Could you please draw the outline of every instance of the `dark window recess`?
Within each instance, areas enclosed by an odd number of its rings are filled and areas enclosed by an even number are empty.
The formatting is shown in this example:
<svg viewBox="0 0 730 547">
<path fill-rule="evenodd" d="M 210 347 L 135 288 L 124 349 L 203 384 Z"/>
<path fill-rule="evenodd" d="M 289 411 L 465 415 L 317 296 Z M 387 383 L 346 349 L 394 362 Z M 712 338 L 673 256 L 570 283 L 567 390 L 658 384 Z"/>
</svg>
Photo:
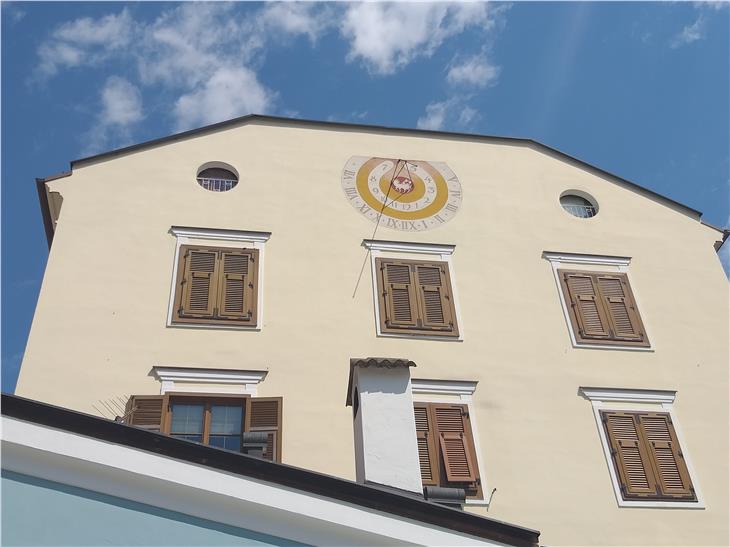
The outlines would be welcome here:
<svg viewBox="0 0 730 547">
<path fill-rule="evenodd" d="M 208 325 L 257 326 L 258 268 L 258 249 L 243 249 L 189 246 L 185 245 L 180 247 L 173 319 L 173 323 L 187 323 Z"/>
<path fill-rule="evenodd" d="M 613 345 L 649 347 L 649 342 L 626 274 L 615 272 L 597 272 L 558 270 L 562 290 L 577 342 L 609 346 Z"/>
<path fill-rule="evenodd" d="M 238 184 L 238 177 L 232 172 L 223 168 L 208 168 L 201 171 L 197 177 L 197 181 L 200 186 L 207 190 L 217 192 L 222 192 L 230 190 Z"/>
<path fill-rule="evenodd" d="M 282 398 L 253 398 L 246 396 L 229 395 L 183 394 L 179 393 L 156 396 L 131 396 L 128 402 L 124 419 L 127 424 L 162 432 L 174 437 L 234 451 L 258 455 L 269 460 L 281 462 L 281 452 Z"/>
<path fill-rule="evenodd" d="M 610 448 L 623 500 L 698 501 L 669 413 L 606 411 L 600 412 Z"/>
<path fill-rule="evenodd" d="M 477 462 L 472 429 L 467 405 L 436 403 L 419 403 L 414 403 L 414 409 L 421 476 L 424 487 L 431 486 L 461 489 L 465 490 L 467 498 L 482 498 L 482 487 Z"/>
<path fill-rule="evenodd" d="M 376 258 L 376 271 L 381 333 L 424 334 L 434 336 L 455 337 L 459 336 L 448 265 L 444 262 L 429 262 Z"/>
</svg>

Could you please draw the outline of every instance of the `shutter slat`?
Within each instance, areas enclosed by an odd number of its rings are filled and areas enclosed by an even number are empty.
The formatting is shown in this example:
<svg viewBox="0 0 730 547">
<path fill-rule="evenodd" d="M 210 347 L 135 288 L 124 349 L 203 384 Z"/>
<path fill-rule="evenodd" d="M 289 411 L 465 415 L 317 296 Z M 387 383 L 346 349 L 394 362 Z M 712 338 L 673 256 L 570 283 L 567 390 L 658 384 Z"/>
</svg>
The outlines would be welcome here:
<svg viewBox="0 0 730 547">
<path fill-rule="evenodd" d="M 126 407 L 124 419 L 125 423 L 138 427 L 154 431 L 160 431 L 162 427 L 165 395 L 154 396 L 136 395 L 130 397 Z"/>
<path fill-rule="evenodd" d="M 584 339 L 605 339 L 609 338 L 608 322 L 605 316 L 598 298 L 597 289 L 593 277 L 589 274 L 569 272 L 561 272 L 565 289 L 564 292 L 577 335 Z"/>
<path fill-rule="evenodd" d="M 613 332 L 615 338 L 641 341 L 642 333 L 639 324 L 639 319 L 634 306 L 633 299 L 628 290 L 627 278 L 625 274 L 607 275 L 602 274 L 597 276 L 598 287 L 606 309 Z"/>
<path fill-rule="evenodd" d="M 213 318 L 216 303 L 217 285 L 217 251 L 183 246 L 180 251 L 183 255 L 183 275 L 180 288 L 182 292 L 181 307 L 178 312 L 180 317 Z"/>
<path fill-rule="evenodd" d="M 694 501 L 696 499 L 687 468 L 680 450 L 678 441 L 668 413 L 650 413 L 638 415 L 641 430 L 648 446 L 649 451 L 657 476 L 657 482 L 663 496 L 674 499 Z"/>
<path fill-rule="evenodd" d="M 601 414 L 612 451 L 612 456 L 624 498 L 634 498 L 651 497 L 656 495 L 655 481 L 651 469 L 646 450 L 641 440 L 633 413 L 611 412 L 601 412 Z"/>
<path fill-rule="evenodd" d="M 282 398 L 248 398 L 248 415 L 246 421 L 248 431 L 253 431 L 268 432 L 268 439 L 266 448 L 263 455 L 264 458 L 272 461 L 281 462 L 281 440 Z"/>
<path fill-rule="evenodd" d="M 386 327 L 403 328 L 412 328 L 417 326 L 417 314 L 415 293 L 412 272 L 409 264 L 400 262 L 390 262 L 378 260 L 378 267 L 382 270 L 384 299 L 384 319 Z"/>
<path fill-rule="evenodd" d="M 252 249 L 236 250 L 221 250 L 222 260 L 219 301 L 219 318 L 244 322 L 255 322 L 254 304 L 257 290 L 255 281 L 256 275 L 255 259 L 257 251 Z"/>
<path fill-rule="evenodd" d="M 445 264 L 430 264 L 416 265 L 418 285 L 418 292 L 424 326 L 441 330 L 451 330 L 453 326 L 453 320 L 450 313 L 450 306 L 445 285 Z"/>
<path fill-rule="evenodd" d="M 420 471 L 423 485 L 434 486 L 438 485 L 438 472 L 436 458 L 436 448 L 434 442 L 434 436 L 433 429 L 430 424 L 428 405 L 421 403 L 414 403 L 414 412 L 419 460 Z"/>
<path fill-rule="evenodd" d="M 447 481 L 462 483 L 474 483 L 477 479 L 476 462 L 473 451 L 473 442 L 470 437 L 472 427 L 465 423 L 466 414 L 464 405 L 452 405 L 432 404 L 433 414 L 435 418 L 435 424 L 438 431 L 440 448 Z"/>
</svg>

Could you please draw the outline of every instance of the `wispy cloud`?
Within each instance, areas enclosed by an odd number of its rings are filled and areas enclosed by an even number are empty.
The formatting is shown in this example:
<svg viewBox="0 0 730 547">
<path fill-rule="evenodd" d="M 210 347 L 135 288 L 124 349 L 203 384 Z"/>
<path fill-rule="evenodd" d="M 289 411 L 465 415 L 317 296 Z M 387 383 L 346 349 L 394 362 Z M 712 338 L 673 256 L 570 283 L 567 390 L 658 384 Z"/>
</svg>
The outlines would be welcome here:
<svg viewBox="0 0 730 547">
<path fill-rule="evenodd" d="M 274 96 L 273 92 L 266 89 L 258 80 L 254 72 L 244 67 L 222 66 L 217 69 L 204 84 L 192 92 L 181 96 L 176 102 L 174 111 L 177 122 L 176 129 L 181 130 L 199 125 L 203 125 L 235 117 L 240 114 L 250 112 L 261 113 L 269 111 L 270 104 Z"/>
<path fill-rule="evenodd" d="M 669 42 L 669 46 L 674 49 L 705 39 L 707 35 L 707 27 L 708 17 L 712 17 L 712 13 L 730 7 L 730 2 L 726 0 L 720 1 L 698 1 L 693 3 L 696 13 L 699 12 L 695 20 L 691 23 L 686 25 L 677 33 L 673 36 Z"/>
<path fill-rule="evenodd" d="M 490 62 L 485 54 L 481 53 L 461 60 L 452 64 L 449 69 L 447 75 L 447 80 L 450 84 L 455 85 L 470 86 L 478 88 L 482 88 L 495 85 L 499 76 L 500 68 Z"/>
<path fill-rule="evenodd" d="M 49 38 L 40 45 L 38 51 L 39 63 L 36 69 L 36 77 L 42 79 L 55 75 L 60 69 L 78 67 L 84 65 L 97 64 L 108 58 L 112 53 L 128 46 L 132 40 L 134 25 L 128 10 L 123 9 L 119 14 L 112 14 L 96 19 L 85 17 L 63 24 L 54 30 Z"/>
<path fill-rule="evenodd" d="M 129 140 L 131 128 L 144 118 L 141 93 L 137 87 L 125 79 L 117 76 L 112 76 L 107 79 L 100 93 L 100 110 L 97 115 L 96 122 L 92 129 L 87 133 L 84 153 L 91 154 L 103 150 L 112 138 L 118 143 Z"/>
<path fill-rule="evenodd" d="M 239 11 L 234 3 L 184 3 L 165 10 L 153 21 L 135 20 L 127 9 L 95 19 L 86 17 L 67 22 L 54 29 L 38 48 L 38 64 L 35 69 L 36 81 L 46 81 L 65 69 L 97 67 L 112 60 L 127 73 L 126 98 L 135 100 L 123 102 L 120 93 L 115 96 L 119 105 L 141 105 L 139 90 L 147 87 L 173 95 L 169 114 L 174 129 L 184 129 L 254 112 L 265 113 L 270 111 L 277 95 L 259 81 L 256 69 L 261 63 L 267 42 L 278 42 L 304 35 L 313 43 L 333 24 L 329 5 L 268 3 L 254 12 Z M 108 80 L 102 93 L 101 111 L 87 136 L 94 148 L 126 135 L 135 122 L 121 123 L 113 114 Z M 117 92 L 122 91 L 120 80 L 114 80 Z"/>
<path fill-rule="evenodd" d="M 467 130 L 473 127 L 474 123 L 479 120 L 480 116 L 477 110 L 469 106 L 468 102 L 471 97 L 457 95 L 442 101 L 435 101 L 426 105 L 424 114 L 416 120 L 418 129 L 439 130 Z"/>
<path fill-rule="evenodd" d="M 675 49 L 684 45 L 690 44 L 704 38 L 705 36 L 705 18 L 703 14 L 700 14 L 692 24 L 686 26 L 678 33 L 673 37 L 670 43 L 670 47 Z"/>
<path fill-rule="evenodd" d="M 418 57 L 429 57 L 446 40 L 461 33 L 472 26 L 490 31 L 495 25 L 495 16 L 498 11 L 493 5 L 483 2 L 443 3 L 385 3 L 366 2 L 348 4 L 341 28 L 341 35 L 350 42 L 348 60 L 362 62 L 371 73 L 381 75 L 394 73 Z"/>
</svg>

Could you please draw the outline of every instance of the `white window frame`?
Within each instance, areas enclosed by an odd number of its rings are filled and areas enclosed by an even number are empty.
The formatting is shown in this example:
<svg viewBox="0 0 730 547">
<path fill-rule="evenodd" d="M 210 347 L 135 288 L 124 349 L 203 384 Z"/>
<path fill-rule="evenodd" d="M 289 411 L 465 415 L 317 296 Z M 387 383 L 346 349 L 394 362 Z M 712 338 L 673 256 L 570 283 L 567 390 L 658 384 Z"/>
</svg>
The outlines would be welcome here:
<svg viewBox="0 0 730 547">
<path fill-rule="evenodd" d="M 467 406 L 474 444 L 482 491 L 482 499 L 465 499 L 465 505 L 474 506 L 484 506 L 488 507 L 491 500 L 491 495 L 478 434 L 477 417 L 473 400 L 473 395 L 477 385 L 478 381 L 460 381 L 425 379 L 419 379 L 411 378 L 411 389 L 414 402 L 433 403 L 462 404 Z"/>
<path fill-rule="evenodd" d="M 649 333 L 648 319 L 644 313 L 645 309 L 640 303 L 638 294 L 629 274 L 630 257 L 623 257 L 549 252 L 545 251 L 542 256 L 549 261 L 552 270 L 569 335 L 573 348 L 579 348 L 649 352 L 654 352 L 656 348 L 653 337 Z M 647 348 L 628 345 L 603 345 L 578 342 L 573 327 L 569 312 L 569 306 L 562 287 L 558 270 L 565 268 L 579 270 L 585 265 L 596 266 L 607 266 L 615 269 L 616 273 L 626 273 L 632 293 L 644 327 L 644 333 L 650 344 Z M 583 270 L 589 273 L 594 270 Z"/>
<path fill-rule="evenodd" d="M 268 371 L 256 370 L 241 370 L 179 367 L 153 366 L 152 375 L 161 383 L 160 392 L 161 396 L 168 392 L 200 392 L 202 388 L 196 387 L 201 384 L 205 385 L 204 392 L 214 394 L 220 393 L 231 394 L 238 394 L 256 396 L 258 384 L 266 378 Z M 196 384 L 197 386 L 192 386 L 188 384 Z"/>
<path fill-rule="evenodd" d="M 464 324 L 462 320 L 455 273 L 451 257 L 455 250 L 455 245 L 400 242 L 376 240 L 363 240 L 362 246 L 369 250 L 371 265 L 371 272 L 376 331 L 377 337 L 429 340 L 448 342 L 461 342 L 464 338 Z M 416 256 L 411 259 L 421 259 L 447 263 L 451 285 L 450 290 L 454 305 L 455 316 L 459 334 L 453 337 L 445 336 L 436 336 L 419 333 L 383 333 L 381 327 L 377 277 L 376 258 L 397 258 L 386 253 L 414 254 L 427 256 Z"/>
<path fill-rule="evenodd" d="M 264 322 L 264 289 L 265 277 L 264 273 L 265 257 L 265 244 L 271 236 L 270 232 L 239 231 L 235 230 L 180 227 L 172 226 L 168 232 L 176 237 L 176 242 L 172 272 L 167 319 L 166 327 L 223 330 L 261 331 Z M 235 248 L 241 245 L 258 250 L 257 303 L 257 312 L 256 325 L 231 325 L 209 324 L 173 323 L 175 295 L 177 287 L 179 256 L 181 245 L 194 245 L 201 240 L 205 240 L 210 246 Z"/>
<path fill-rule="evenodd" d="M 689 447 L 682 434 L 673 406 L 677 391 L 637 389 L 581 387 L 579 391 L 586 398 L 591 401 L 595 420 L 618 506 L 623 507 L 702 509 L 706 509 L 698 478 L 689 455 Z M 680 502 L 676 501 L 648 500 L 625 500 L 621 494 L 620 483 L 611 454 L 611 447 L 599 412 L 609 410 L 633 412 L 658 412 L 669 413 L 697 499 L 693 502 L 689 501 Z M 617 407 L 615 403 L 621 403 Z"/>
</svg>

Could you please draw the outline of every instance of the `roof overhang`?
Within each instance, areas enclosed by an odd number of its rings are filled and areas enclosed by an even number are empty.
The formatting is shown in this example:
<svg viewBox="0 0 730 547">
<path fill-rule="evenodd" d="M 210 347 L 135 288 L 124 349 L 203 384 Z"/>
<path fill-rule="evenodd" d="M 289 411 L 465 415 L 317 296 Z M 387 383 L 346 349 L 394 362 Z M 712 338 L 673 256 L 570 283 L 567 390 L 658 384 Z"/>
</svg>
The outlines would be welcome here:
<svg viewBox="0 0 730 547">
<path fill-rule="evenodd" d="M 380 545 L 409 544 L 538 546 L 538 532 L 446 507 L 384 488 L 358 484 L 342 479 L 202 445 L 10 395 L 2 394 L 2 444 L 4 469 L 122 498 L 245 529 L 315 545 Z"/>
</svg>

